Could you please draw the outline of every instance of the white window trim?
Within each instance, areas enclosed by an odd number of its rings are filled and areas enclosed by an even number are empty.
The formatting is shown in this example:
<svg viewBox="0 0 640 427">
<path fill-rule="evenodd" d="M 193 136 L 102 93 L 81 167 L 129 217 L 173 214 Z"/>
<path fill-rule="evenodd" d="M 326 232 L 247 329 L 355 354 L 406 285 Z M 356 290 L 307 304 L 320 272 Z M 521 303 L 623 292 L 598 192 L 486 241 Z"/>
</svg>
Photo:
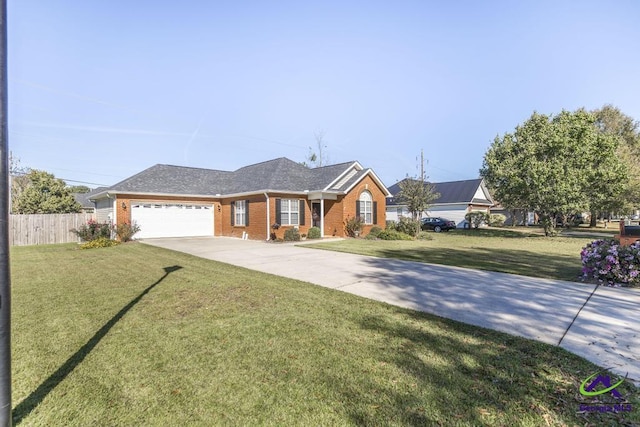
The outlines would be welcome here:
<svg viewBox="0 0 640 427">
<path fill-rule="evenodd" d="M 300 220 L 299 204 L 300 205 L 299 199 L 281 199 L 280 214 L 280 224 L 286 226 L 299 226 Z M 297 221 L 294 223 L 291 218 L 293 213 L 297 215 Z M 284 208 L 286 204 L 286 209 Z"/>
<path fill-rule="evenodd" d="M 373 224 L 373 198 L 370 192 L 366 191 L 363 191 L 360 196 L 359 201 L 360 199 L 360 215 L 365 223 L 363 224 L 369 225 Z"/>
<path fill-rule="evenodd" d="M 246 226 L 246 200 L 239 200 L 235 202 L 234 223 L 235 226 Z"/>
</svg>

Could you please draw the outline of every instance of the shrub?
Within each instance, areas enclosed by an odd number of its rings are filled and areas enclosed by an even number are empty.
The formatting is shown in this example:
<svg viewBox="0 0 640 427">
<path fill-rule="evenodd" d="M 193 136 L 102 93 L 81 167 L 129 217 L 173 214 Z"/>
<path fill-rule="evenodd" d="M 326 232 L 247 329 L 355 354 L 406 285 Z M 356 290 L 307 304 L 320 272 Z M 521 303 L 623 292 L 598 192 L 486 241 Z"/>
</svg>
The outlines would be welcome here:
<svg viewBox="0 0 640 427">
<path fill-rule="evenodd" d="M 384 240 L 413 240 L 413 237 L 404 233 L 398 231 L 392 230 L 384 230 L 379 233 L 378 238 Z"/>
<path fill-rule="evenodd" d="M 502 214 L 491 214 L 489 217 L 489 225 L 493 227 L 502 227 L 504 224 L 506 220 L 506 216 Z"/>
<path fill-rule="evenodd" d="M 465 219 L 470 223 L 471 227 L 477 229 L 480 225 L 485 224 L 489 222 L 489 216 L 486 212 L 478 211 L 473 211 L 465 215 Z"/>
<path fill-rule="evenodd" d="M 319 239 L 321 236 L 321 231 L 319 227 L 311 227 L 308 232 L 307 238 L 310 239 Z"/>
<path fill-rule="evenodd" d="M 358 217 L 348 219 L 345 225 L 345 230 L 348 236 L 355 237 L 359 235 L 362 230 L 363 226 L 363 222 L 362 218 Z"/>
<path fill-rule="evenodd" d="M 625 286 L 634 287 L 640 285 L 640 242 L 636 242 L 629 246 L 620 246 L 618 242 L 614 240 L 596 240 L 586 245 L 581 251 L 582 269 L 582 280 L 596 280 L 601 284 L 605 284 L 609 286 Z"/>
<path fill-rule="evenodd" d="M 115 232 L 121 242 L 127 242 L 132 240 L 133 236 L 140 231 L 140 226 L 134 222 L 132 224 L 126 223 L 119 224 L 115 229 Z"/>
<path fill-rule="evenodd" d="M 79 245 L 81 249 L 87 249 L 102 248 L 115 246 L 119 244 L 119 242 L 104 237 L 100 237 Z"/>
<path fill-rule="evenodd" d="M 301 237 L 298 229 L 296 228 L 290 228 L 292 229 L 287 229 L 284 234 L 284 241 L 300 241 Z"/>
<path fill-rule="evenodd" d="M 410 236 L 416 236 L 421 229 L 421 224 L 420 220 L 415 220 L 411 218 L 407 217 L 400 217 L 398 222 L 396 225 L 395 230 Z"/>
<path fill-rule="evenodd" d="M 386 230 L 393 230 L 397 231 L 397 225 L 398 223 L 396 221 L 388 220 L 386 222 Z"/>
<path fill-rule="evenodd" d="M 373 238 L 377 238 L 379 234 L 383 231 L 381 227 L 377 226 L 372 226 L 369 233 L 367 236 L 367 237 L 372 236 Z"/>
<path fill-rule="evenodd" d="M 420 231 L 416 237 L 417 240 L 432 240 L 432 237 L 428 232 L 424 231 Z"/>
<path fill-rule="evenodd" d="M 94 220 L 89 220 L 87 223 L 81 226 L 77 229 L 69 230 L 78 236 L 82 241 L 87 242 L 92 241 L 99 238 L 103 238 L 110 239 L 112 230 L 111 224 L 107 223 L 99 223 Z"/>
</svg>

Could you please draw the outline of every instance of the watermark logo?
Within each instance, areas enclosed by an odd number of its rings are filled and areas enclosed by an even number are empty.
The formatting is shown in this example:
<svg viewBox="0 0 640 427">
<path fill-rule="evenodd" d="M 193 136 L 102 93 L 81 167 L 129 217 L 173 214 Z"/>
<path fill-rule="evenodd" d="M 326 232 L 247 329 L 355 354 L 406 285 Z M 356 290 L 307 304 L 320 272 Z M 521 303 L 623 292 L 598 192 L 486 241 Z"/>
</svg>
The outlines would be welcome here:
<svg viewBox="0 0 640 427">
<path fill-rule="evenodd" d="M 597 372 L 585 379 L 581 384 L 579 390 L 581 395 L 592 398 L 598 396 L 605 396 L 610 394 L 615 400 L 616 403 L 584 404 L 580 404 L 580 411 L 589 412 L 629 412 L 633 410 L 632 405 L 624 401 L 622 394 L 617 389 L 620 385 L 624 383 L 628 376 L 628 374 L 620 380 L 614 383 L 611 376 L 607 375 L 600 375 L 607 369 Z"/>
<path fill-rule="evenodd" d="M 612 381 L 610 376 L 600 375 L 599 374 L 604 371 L 599 371 L 584 380 L 580 386 L 580 393 L 585 396 L 593 397 L 608 393 L 610 392 L 614 397 L 621 399 L 622 396 L 616 388 L 622 384 L 626 379 L 628 375 L 618 382 L 612 385 Z M 597 385 L 601 385 L 605 388 L 596 389 Z M 590 384 L 589 382 L 595 377 L 595 378 Z"/>
</svg>

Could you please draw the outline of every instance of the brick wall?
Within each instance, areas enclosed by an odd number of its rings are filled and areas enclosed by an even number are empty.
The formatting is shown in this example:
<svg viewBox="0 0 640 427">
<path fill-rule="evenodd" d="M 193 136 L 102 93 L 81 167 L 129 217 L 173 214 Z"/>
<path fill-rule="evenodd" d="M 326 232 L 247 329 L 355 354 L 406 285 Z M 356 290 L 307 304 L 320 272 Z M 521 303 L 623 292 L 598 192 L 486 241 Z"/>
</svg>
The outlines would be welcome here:
<svg viewBox="0 0 640 427">
<path fill-rule="evenodd" d="M 345 233 L 344 232 L 344 206 L 343 202 L 344 196 L 340 196 L 337 201 L 325 200 L 324 204 L 325 208 L 325 217 L 324 228 L 325 236 L 331 236 L 344 237 Z"/>
<path fill-rule="evenodd" d="M 244 232 L 248 233 L 248 238 L 254 240 L 267 240 L 266 205 L 266 200 L 264 195 L 252 195 L 248 196 L 235 198 L 225 198 L 221 200 L 220 226 L 216 235 L 221 236 L 242 238 Z M 248 201 L 249 211 L 249 225 L 232 225 L 231 220 L 231 207 L 232 203 L 241 200 Z"/>
<path fill-rule="evenodd" d="M 344 224 L 348 219 L 356 216 L 356 202 L 363 191 L 368 191 L 371 193 L 373 201 L 377 203 L 377 224 L 367 225 L 363 226 L 362 234 L 364 235 L 368 234 L 371 228 L 376 225 L 384 229 L 386 226 L 386 200 L 384 192 L 382 190 L 371 177 L 367 176 L 345 196 L 342 202 L 344 206 L 343 211 L 343 223 L 342 232 L 344 237 Z"/>
<path fill-rule="evenodd" d="M 282 224 L 279 229 L 275 230 L 270 228 L 270 233 L 274 233 L 277 239 L 283 239 L 285 232 L 289 229 L 298 228 L 300 234 L 308 234 L 308 230 L 312 227 L 312 220 L 311 203 L 305 198 L 297 195 L 277 194 L 270 194 L 270 225 L 276 223 L 280 224 L 281 220 L 276 215 L 276 205 L 278 199 L 294 199 L 300 201 L 300 200 L 304 201 L 304 225 L 300 225 L 296 226 L 292 225 L 287 226 Z M 301 218 L 299 222 L 302 222 Z"/>
</svg>

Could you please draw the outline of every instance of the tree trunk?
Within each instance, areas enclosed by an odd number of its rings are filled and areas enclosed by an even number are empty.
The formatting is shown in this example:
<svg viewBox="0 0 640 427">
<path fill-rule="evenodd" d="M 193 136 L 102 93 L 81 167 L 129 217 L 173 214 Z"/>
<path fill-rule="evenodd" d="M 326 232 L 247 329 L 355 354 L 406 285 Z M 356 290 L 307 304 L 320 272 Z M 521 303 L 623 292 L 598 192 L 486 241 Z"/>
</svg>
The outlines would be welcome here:
<svg viewBox="0 0 640 427">
<path fill-rule="evenodd" d="M 545 236 L 551 236 L 554 234 L 555 222 L 555 216 L 547 213 L 540 213 L 541 222 L 542 222 L 544 230 Z"/>
<path fill-rule="evenodd" d="M 594 228 L 597 226 L 597 212 L 594 210 L 590 212 L 590 223 L 589 227 Z"/>
</svg>

